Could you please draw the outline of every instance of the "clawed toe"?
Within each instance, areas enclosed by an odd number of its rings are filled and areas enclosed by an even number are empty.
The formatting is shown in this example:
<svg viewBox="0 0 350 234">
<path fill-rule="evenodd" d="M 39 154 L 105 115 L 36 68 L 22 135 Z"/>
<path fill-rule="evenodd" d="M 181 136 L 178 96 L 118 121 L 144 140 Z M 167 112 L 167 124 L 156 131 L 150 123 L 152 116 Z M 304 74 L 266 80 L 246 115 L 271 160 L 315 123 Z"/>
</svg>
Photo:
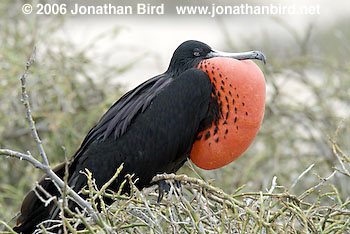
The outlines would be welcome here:
<svg viewBox="0 0 350 234">
<path fill-rule="evenodd" d="M 181 181 L 177 180 L 175 180 L 175 184 L 177 188 L 182 188 L 182 186 Z"/>
<path fill-rule="evenodd" d="M 166 180 L 162 180 L 157 182 L 158 186 L 159 194 L 158 193 L 157 203 L 159 204 L 163 197 L 165 192 L 169 192 L 171 187 L 167 182 L 164 181 Z M 175 180 L 175 186 L 180 189 L 182 188 L 182 186 L 181 181 L 177 180 Z"/>
<path fill-rule="evenodd" d="M 158 186 L 159 194 L 158 193 L 157 203 L 159 204 L 163 197 L 164 193 L 165 192 L 169 192 L 170 190 L 170 185 L 166 182 L 163 180 L 157 182 Z"/>
</svg>

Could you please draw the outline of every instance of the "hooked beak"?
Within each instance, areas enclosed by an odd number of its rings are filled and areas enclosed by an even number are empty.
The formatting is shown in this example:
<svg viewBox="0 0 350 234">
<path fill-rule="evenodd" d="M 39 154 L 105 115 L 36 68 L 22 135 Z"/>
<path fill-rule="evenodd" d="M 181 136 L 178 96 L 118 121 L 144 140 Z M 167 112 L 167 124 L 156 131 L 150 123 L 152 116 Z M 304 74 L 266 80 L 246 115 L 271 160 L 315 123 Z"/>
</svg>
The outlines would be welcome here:
<svg viewBox="0 0 350 234">
<path fill-rule="evenodd" d="M 226 57 L 233 58 L 238 60 L 255 59 L 261 60 L 265 65 L 266 63 L 266 58 L 264 54 L 262 52 L 258 51 L 253 51 L 238 53 L 230 53 L 213 50 L 212 51 L 208 53 L 206 57 L 207 59 L 215 57 Z"/>
</svg>

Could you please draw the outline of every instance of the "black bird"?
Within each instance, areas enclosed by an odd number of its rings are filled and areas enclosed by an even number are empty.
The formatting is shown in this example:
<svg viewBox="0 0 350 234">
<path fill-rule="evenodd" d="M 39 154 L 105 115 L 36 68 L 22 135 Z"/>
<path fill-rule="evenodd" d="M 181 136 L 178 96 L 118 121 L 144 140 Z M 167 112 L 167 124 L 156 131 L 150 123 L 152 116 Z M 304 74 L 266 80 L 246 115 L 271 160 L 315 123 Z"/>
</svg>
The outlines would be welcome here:
<svg viewBox="0 0 350 234">
<path fill-rule="evenodd" d="M 128 92 L 115 102 L 88 133 L 78 150 L 69 162 L 69 173 L 68 184 L 78 193 L 87 183 L 86 176 L 81 173 L 86 168 L 91 171 L 98 187 L 106 183 L 115 173 L 117 168 L 124 162 L 124 168 L 120 176 L 109 188 L 112 190 L 117 191 L 126 174 L 134 174 L 139 179 L 136 185 L 140 189 L 150 185 L 150 181 L 158 173 L 175 173 L 184 163 L 188 157 L 198 132 L 210 127 L 214 121 L 220 118 L 218 101 L 211 96 L 213 87 L 207 74 L 201 70 L 196 68 L 201 61 L 215 57 L 231 57 L 237 59 L 257 59 L 265 61 L 265 57 L 261 52 L 255 51 L 243 53 L 224 53 L 212 50 L 208 45 L 198 41 L 191 40 L 183 43 L 175 50 L 167 71 L 146 81 L 134 89 Z M 20 233 L 32 233 L 38 224 L 44 220 L 55 218 L 57 209 L 53 203 L 45 207 L 32 190 L 24 199 L 21 209 L 21 214 L 17 221 L 17 226 L 13 229 Z M 60 196 L 59 192 L 50 180 L 44 179 L 40 183 L 51 195 Z M 55 169 L 56 174 L 62 178 L 64 174 L 64 163 Z M 160 195 L 165 184 L 160 183 Z"/>
</svg>

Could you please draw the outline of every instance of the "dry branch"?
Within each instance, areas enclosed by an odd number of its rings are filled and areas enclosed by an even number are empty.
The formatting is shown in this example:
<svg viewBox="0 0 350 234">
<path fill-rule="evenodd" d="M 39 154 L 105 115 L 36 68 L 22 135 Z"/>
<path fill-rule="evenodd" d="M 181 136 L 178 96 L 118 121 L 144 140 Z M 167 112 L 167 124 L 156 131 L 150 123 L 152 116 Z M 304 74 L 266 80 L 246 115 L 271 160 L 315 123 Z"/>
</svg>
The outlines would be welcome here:
<svg viewBox="0 0 350 234">
<path fill-rule="evenodd" d="M 108 227 L 98 216 L 92 206 L 89 202 L 85 200 L 72 189 L 60 178 L 52 171 L 49 165 L 48 159 L 41 141 L 36 128 L 35 123 L 32 116 L 31 111 L 29 100 L 26 88 L 26 78 L 29 72 L 30 67 L 31 67 L 35 60 L 36 50 L 35 46 L 30 57 L 26 64 L 24 72 L 20 78 L 21 84 L 22 102 L 25 107 L 26 111 L 26 117 L 29 123 L 34 141 L 35 141 L 43 162 L 43 163 L 40 162 L 33 157 L 29 151 L 25 154 L 11 150 L 7 149 L 0 149 L 0 155 L 3 155 L 7 157 L 12 157 L 27 161 L 35 167 L 40 169 L 45 172 L 48 177 L 53 181 L 53 183 L 57 184 L 62 191 L 65 190 L 67 194 L 71 196 L 71 197 L 81 208 L 85 209 L 89 213 L 96 223 L 103 225 L 104 227 Z M 110 233 L 112 233 L 111 228 L 107 228 Z"/>
</svg>

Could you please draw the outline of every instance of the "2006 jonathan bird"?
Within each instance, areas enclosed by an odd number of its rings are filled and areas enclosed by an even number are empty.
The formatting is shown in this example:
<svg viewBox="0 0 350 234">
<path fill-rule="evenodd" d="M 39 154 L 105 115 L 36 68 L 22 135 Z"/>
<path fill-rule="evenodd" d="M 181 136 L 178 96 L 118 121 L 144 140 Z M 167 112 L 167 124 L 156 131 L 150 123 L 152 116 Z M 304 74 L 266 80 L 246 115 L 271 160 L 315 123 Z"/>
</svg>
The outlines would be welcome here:
<svg viewBox="0 0 350 234">
<path fill-rule="evenodd" d="M 134 89 L 128 92 L 117 101 L 111 107 L 88 133 L 78 150 L 69 162 L 69 172 L 68 185 L 78 192 L 87 184 L 87 177 L 80 172 L 86 169 L 91 171 L 97 186 L 101 187 L 113 176 L 120 165 L 124 162 L 124 168 L 118 178 L 110 185 L 109 189 L 117 191 L 126 174 L 134 174 L 138 179 L 136 186 L 140 189 L 150 185 L 152 178 L 158 173 L 175 173 L 184 163 L 189 156 L 198 167 L 209 170 L 219 168 L 231 162 L 243 153 L 255 138 L 263 119 L 265 103 L 265 82 L 263 74 L 256 64 L 248 59 L 257 59 L 265 62 L 265 57 L 260 51 L 255 51 L 240 53 L 228 53 L 216 51 L 204 43 L 192 40 L 182 43 L 174 52 L 167 71 L 146 81 Z M 58 218 L 58 210 L 54 203 L 45 206 L 32 190 L 24 200 L 21 208 L 21 212 L 14 230 L 21 233 L 32 233 L 38 224 L 44 220 Z M 52 195 L 61 196 L 54 184 L 50 180 L 42 179 L 39 184 Z M 64 174 L 64 163 L 54 169 L 57 175 L 62 178 Z M 168 188 L 163 180 L 159 184 L 159 195 Z M 125 186 L 123 192 L 128 193 L 129 186 Z M 77 206 L 71 202 L 70 207 Z"/>
</svg>

